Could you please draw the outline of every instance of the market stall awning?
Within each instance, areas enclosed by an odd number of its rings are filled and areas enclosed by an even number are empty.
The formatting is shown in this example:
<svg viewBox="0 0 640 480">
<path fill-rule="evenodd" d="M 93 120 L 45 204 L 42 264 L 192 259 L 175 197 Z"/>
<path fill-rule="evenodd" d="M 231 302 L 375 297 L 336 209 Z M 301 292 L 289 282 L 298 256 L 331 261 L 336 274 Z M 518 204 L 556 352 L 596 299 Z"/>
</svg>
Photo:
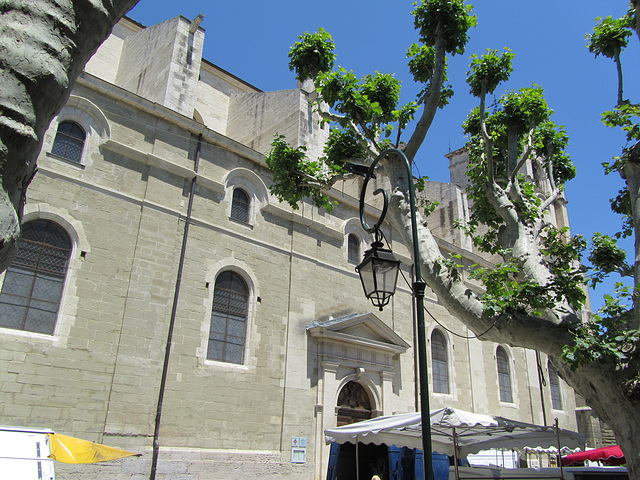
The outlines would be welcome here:
<svg viewBox="0 0 640 480">
<path fill-rule="evenodd" d="M 453 456 L 455 444 L 459 457 L 494 448 L 557 447 L 558 441 L 555 427 L 549 426 L 542 426 L 511 420 L 501 417 L 473 413 L 449 407 L 431 411 L 431 431 L 433 451 Z M 357 442 L 403 446 L 422 449 L 421 433 L 421 416 L 419 412 L 374 418 L 370 420 L 325 430 L 325 437 L 328 444 L 333 441 L 338 443 Z M 558 429 L 561 446 L 571 448 L 584 447 L 584 435 L 568 430 Z"/>
<path fill-rule="evenodd" d="M 575 464 L 581 464 L 585 461 L 601 462 L 605 465 L 614 466 L 624 465 L 626 462 L 624 454 L 618 445 L 605 447 L 578 452 L 562 457 L 562 462 L 564 466 L 569 466 Z"/>
</svg>

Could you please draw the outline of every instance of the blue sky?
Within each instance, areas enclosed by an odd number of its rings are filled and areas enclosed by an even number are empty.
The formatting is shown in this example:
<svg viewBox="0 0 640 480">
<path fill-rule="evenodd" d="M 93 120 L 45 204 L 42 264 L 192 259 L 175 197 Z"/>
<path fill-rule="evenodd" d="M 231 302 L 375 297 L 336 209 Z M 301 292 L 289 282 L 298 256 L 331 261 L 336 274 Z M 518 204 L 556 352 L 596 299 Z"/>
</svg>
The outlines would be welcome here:
<svg viewBox="0 0 640 480">
<path fill-rule="evenodd" d="M 439 111 L 417 159 L 418 173 L 439 181 L 448 181 L 448 163 L 443 154 L 463 146 L 465 141 L 460 125 L 477 102 L 469 93 L 465 81 L 470 55 L 508 47 L 516 54 L 511 79 L 498 93 L 536 84 L 544 88 L 548 102 L 555 111 L 553 118 L 556 123 L 564 126 L 570 138 L 569 153 L 578 169 L 578 176 L 567 187 L 568 206 L 572 232 L 590 239 L 593 232 L 615 233 L 620 219 L 609 210 L 609 201 L 623 184 L 619 177 L 604 175 L 601 164 L 620 152 L 625 140 L 622 132 L 605 127 L 600 122 L 600 113 L 614 106 L 617 97 L 615 64 L 611 60 L 595 56 L 587 51 L 585 35 L 592 31 L 596 17 L 611 15 L 616 18 L 625 14 L 628 4 L 627 0 L 540 0 L 534 3 L 515 0 L 478 0 L 473 6 L 479 22 L 471 31 L 466 53 L 449 60 L 448 76 L 456 93 L 449 106 Z M 204 58 L 265 91 L 295 88 L 296 80 L 288 68 L 288 50 L 300 33 L 317 31 L 320 26 L 331 33 L 337 46 L 337 64 L 359 76 L 376 71 L 395 74 L 403 83 L 403 102 L 412 101 L 419 89 L 413 85 L 406 63 L 405 54 L 409 45 L 417 39 L 411 14 L 413 0 L 328 0 L 317 2 L 287 0 L 228 2 L 198 1 L 180 2 L 143 0 L 127 15 L 146 26 L 150 26 L 178 15 L 193 19 L 201 12 L 205 17 L 201 25 L 206 31 Z M 625 96 L 635 102 L 640 101 L 640 48 L 635 35 L 623 57 Z M 592 302 L 596 308 L 604 291 L 592 293 Z M 625 246 L 631 252 L 633 243 L 627 242 Z"/>
</svg>

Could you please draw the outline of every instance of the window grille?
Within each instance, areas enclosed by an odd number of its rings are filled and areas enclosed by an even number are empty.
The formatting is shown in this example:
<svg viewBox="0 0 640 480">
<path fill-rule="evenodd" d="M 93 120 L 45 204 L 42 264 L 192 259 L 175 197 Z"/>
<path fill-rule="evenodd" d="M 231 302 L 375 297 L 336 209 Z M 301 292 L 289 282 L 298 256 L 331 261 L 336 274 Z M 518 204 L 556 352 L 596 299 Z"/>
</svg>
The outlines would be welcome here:
<svg viewBox="0 0 640 480">
<path fill-rule="evenodd" d="M 64 121 L 59 124 L 52 148 L 52 154 L 76 163 L 80 163 L 86 136 L 85 131 L 77 123 L 69 121 Z"/>
<path fill-rule="evenodd" d="M 244 223 L 249 223 L 250 205 L 250 200 L 248 195 L 243 189 L 236 188 L 233 192 L 232 204 L 231 211 L 231 218 Z"/>
<path fill-rule="evenodd" d="M 433 330 L 431 337 L 431 342 L 432 364 L 433 373 L 432 373 L 434 393 L 449 393 L 449 383 L 447 349 L 447 344 L 444 335 L 438 330 Z"/>
<path fill-rule="evenodd" d="M 513 401 L 511 385 L 510 369 L 507 355 L 503 348 L 499 346 L 496 352 L 498 376 L 500 399 L 503 402 L 512 403 Z"/>
<path fill-rule="evenodd" d="M 549 382 L 551 394 L 552 404 L 552 408 L 556 410 L 562 410 L 563 408 L 561 392 L 560 380 L 555 367 L 549 362 L 548 364 Z"/>
<path fill-rule="evenodd" d="M 348 237 L 348 260 L 350 263 L 359 264 L 362 259 L 360 251 L 360 242 L 357 236 L 351 233 Z"/>
<path fill-rule="evenodd" d="M 239 274 L 231 271 L 225 271 L 220 274 L 216 280 L 214 292 L 207 356 L 208 359 L 231 363 L 242 364 L 243 360 L 246 326 L 248 310 L 248 287 Z"/>
<path fill-rule="evenodd" d="M 51 221 L 45 220 L 37 220 L 23 224 L 23 230 L 16 255 L 6 272 L 0 295 L 0 326 L 20 330 L 51 335 L 54 331 L 71 250 L 71 240 L 63 228 Z"/>
</svg>

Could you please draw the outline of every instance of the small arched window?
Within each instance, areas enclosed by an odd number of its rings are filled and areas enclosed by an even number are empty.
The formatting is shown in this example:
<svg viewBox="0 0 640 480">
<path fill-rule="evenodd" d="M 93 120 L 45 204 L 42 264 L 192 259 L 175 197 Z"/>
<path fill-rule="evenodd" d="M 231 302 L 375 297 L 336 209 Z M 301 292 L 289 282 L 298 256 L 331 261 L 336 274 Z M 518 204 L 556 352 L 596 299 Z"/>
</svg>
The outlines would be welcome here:
<svg viewBox="0 0 640 480">
<path fill-rule="evenodd" d="M 560 380 L 556 369 L 549 361 L 548 363 L 549 383 L 550 387 L 552 404 L 552 408 L 556 410 L 562 410 L 563 406 L 562 401 Z"/>
<path fill-rule="evenodd" d="M 250 223 L 250 198 L 248 194 L 243 190 L 239 188 L 235 188 L 233 192 L 232 200 L 231 213 L 231 218 L 240 222 L 245 223 Z"/>
<path fill-rule="evenodd" d="M 246 283 L 238 273 L 231 271 L 224 271 L 218 275 L 215 284 L 207 355 L 207 359 L 238 364 L 242 364 L 243 362 L 249 299 L 249 290 Z"/>
<path fill-rule="evenodd" d="M 36 220 L 24 224 L 16 255 L 6 272 L 0 295 L 0 326 L 20 330 L 51 335 L 54 331 L 72 246 L 70 237 L 62 227 L 49 220 Z"/>
<path fill-rule="evenodd" d="M 71 121 L 64 121 L 59 124 L 52 148 L 52 154 L 70 161 L 77 163 L 81 162 L 86 135 L 84 129 L 76 123 Z"/>
<path fill-rule="evenodd" d="M 508 357 L 503 347 L 499 346 L 496 351 L 497 365 L 499 387 L 500 401 L 509 403 L 513 402 L 510 371 Z"/>
<path fill-rule="evenodd" d="M 431 347 L 433 376 L 433 385 L 434 393 L 449 393 L 449 383 L 447 349 L 447 343 L 443 334 L 438 330 L 433 330 L 431 337 Z"/>
<path fill-rule="evenodd" d="M 355 264 L 359 264 L 362 259 L 360 251 L 360 242 L 357 236 L 353 234 L 348 234 L 348 262 Z"/>
</svg>

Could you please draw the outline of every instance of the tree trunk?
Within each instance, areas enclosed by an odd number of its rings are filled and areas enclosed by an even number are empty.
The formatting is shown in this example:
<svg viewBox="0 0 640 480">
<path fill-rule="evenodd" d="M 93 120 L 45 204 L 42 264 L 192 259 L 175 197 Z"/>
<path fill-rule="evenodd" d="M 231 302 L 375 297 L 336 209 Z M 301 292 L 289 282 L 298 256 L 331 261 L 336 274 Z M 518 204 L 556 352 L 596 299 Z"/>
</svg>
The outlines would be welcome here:
<svg viewBox="0 0 640 480">
<path fill-rule="evenodd" d="M 581 395 L 597 415 L 614 431 L 617 441 L 624 452 L 630 479 L 637 480 L 640 476 L 640 380 L 637 363 L 623 370 L 616 369 L 614 365 L 603 363 L 593 363 L 579 367 L 576 371 L 572 371 L 564 362 L 560 362 L 554 357 L 553 362 L 557 369 L 560 376 Z"/>
<path fill-rule="evenodd" d="M 4 271 L 10 263 L 16 248 L 27 187 L 36 171 L 36 162 L 44 133 L 52 120 L 67 99 L 77 77 L 88 60 L 110 33 L 114 24 L 131 8 L 136 4 L 138 0 L 90 1 L 75 0 L 66 2 L 51 0 L 28 2 L 18 0 L 6 0 L 0 7 L 0 50 L 2 54 L 0 76 L 0 173 L 2 186 L 0 193 L 0 271 Z"/>
</svg>

